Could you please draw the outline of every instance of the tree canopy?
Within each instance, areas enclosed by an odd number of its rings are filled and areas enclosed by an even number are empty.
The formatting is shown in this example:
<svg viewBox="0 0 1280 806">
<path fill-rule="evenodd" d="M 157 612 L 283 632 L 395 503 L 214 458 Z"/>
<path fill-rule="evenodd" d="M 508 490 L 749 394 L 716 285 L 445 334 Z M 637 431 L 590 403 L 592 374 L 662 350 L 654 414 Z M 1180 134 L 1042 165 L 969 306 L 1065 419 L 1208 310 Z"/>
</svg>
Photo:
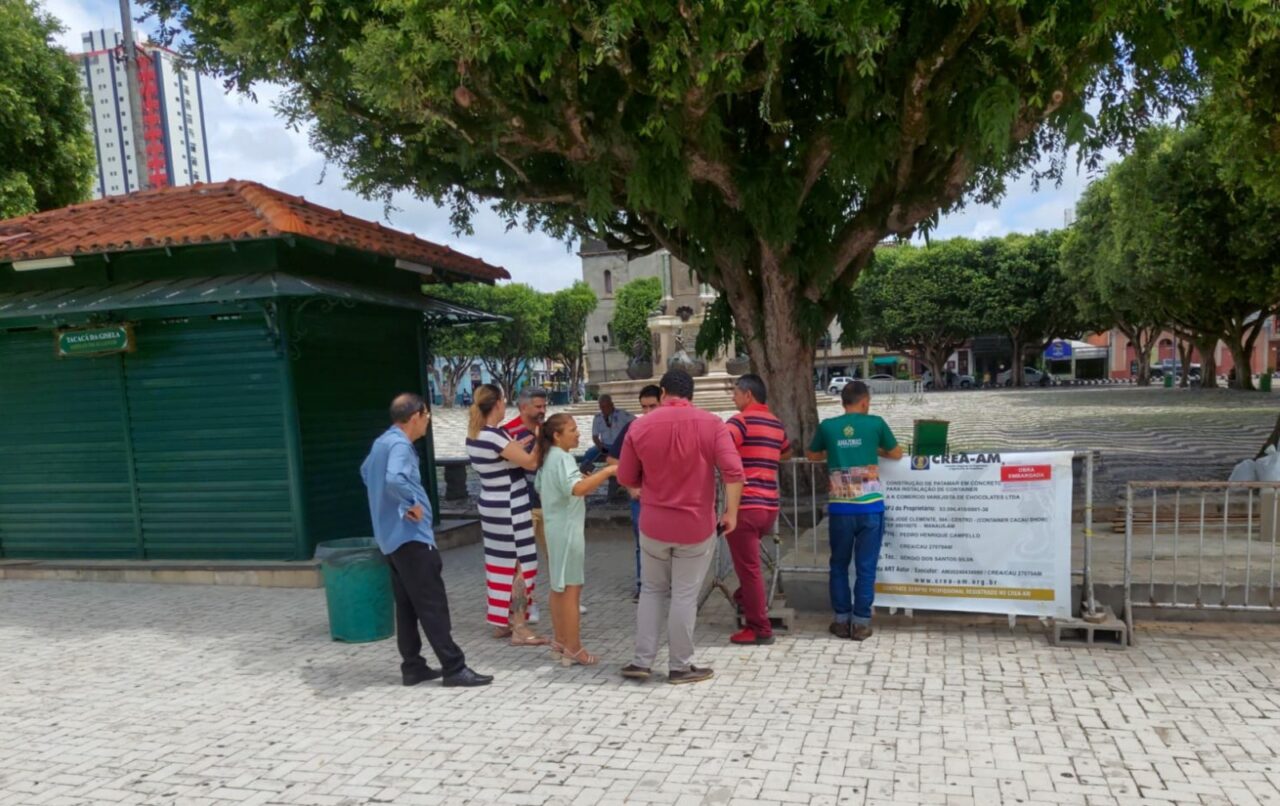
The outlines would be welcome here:
<svg viewBox="0 0 1280 806">
<path fill-rule="evenodd" d="M 1063 253 L 1075 265 L 1092 262 L 1094 272 L 1111 279 L 1106 295 L 1141 293 L 1126 304 L 1150 309 L 1152 323 L 1175 326 L 1196 341 L 1204 363 L 1212 363 L 1212 352 L 1221 339 L 1231 351 L 1239 388 L 1252 388 L 1249 357 L 1268 317 L 1280 310 L 1280 200 L 1274 202 L 1239 175 L 1221 168 L 1213 129 L 1193 125 L 1185 129 L 1155 128 L 1140 139 L 1134 152 L 1110 169 L 1107 179 L 1092 186 L 1074 228 L 1080 241 L 1102 242 L 1102 250 L 1091 256 L 1086 248 Z M 1211 366 L 1201 372 L 1206 384 L 1213 382 Z"/>
<path fill-rule="evenodd" d="M 871 265 L 861 278 L 856 288 L 862 323 L 857 332 L 843 334 L 848 338 L 910 352 L 929 366 L 934 379 L 942 378 L 947 357 L 984 326 L 980 308 L 985 294 L 986 280 L 981 270 L 978 244 L 965 238 L 934 243 L 924 248 L 902 245 L 878 249 Z"/>
<path fill-rule="evenodd" d="M 598 301 L 594 293 L 584 281 L 575 281 L 571 287 L 554 292 L 550 298 L 548 345 L 547 354 L 550 359 L 561 362 L 565 369 L 573 398 L 576 402 L 585 365 L 584 358 L 584 346 L 587 318 L 597 307 Z"/>
<path fill-rule="evenodd" d="M 849 290 L 881 239 L 911 234 L 968 199 L 998 199 L 1008 178 L 1050 152 L 1049 179 L 1065 170 L 1067 146 L 1080 146 L 1086 163 L 1198 92 L 1205 78 L 1198 63 L 1280 27 L 1280 7 L 1253 1 L 1244 14 L 1232 0 L 1078 0 L 1038 3 L 1015 0 L 783 0 L 737 3 L 636 0 L 530 1 L 383 0 L 301 6 L 288 0 L 148 0 L 164 19 L 190 33 L 189 50 L 198 64 L 246 90 L 259 81 L 280 82 L 288 88 L 280 106 L 292 122 L 312 122 L 313 143 L 366 195 L 381 198 L 401 189 L 451 206 L 455 226 L 465 230 L 478 204 L 491 199 L 509 220 L 558 235 L 591 234 L 635 254 L 665 247 L 725 295 L 756 369 L 771 386 L 770 403 L 797 436 L 812 434 L 818 419 L 811 377 L 814 345 L 832 319 L 852 309 Z"/>
<path fill-rule="evenodd" d="M 95 159 L 87 109 L 76 67 L 66 52 L 50 43 L 52 36 L 62 30 L 61 24 L 31 0 L 8 0 L 0 4 L 0 219 L 61 207 L 86 199 L 90 192 Z"/>
<path fill-rule="evenodd" d="M 662 298 L 662 281 L 654 276 L 631 281 L 620 287 L 615 295 L 615 307 L 611 325 L 615 347 L 627 355 L 633 355 L 637 342 L 642 346 L 641 355 L 647 359 L 652 359 L 652 340 L 646 319 L 658 306 Z"/>
<path fill-rule="evenodd" d="M 1021 386 L 1025 384 L 1024 361 L 1029 351 L 1042 352 L 1054 338 L 1076 338 L 1088 329 L 1079 313 L 1071 281 L 1061 268 L 1062 231 L 1041 231 L 1030 235 L 1014 234 L 1001 239 L 988 239 L 980 244 L 981 262 L 986 281 L 980 307 L 983 311 L 983 328 L 1008 336 L 1012 349 L 1011 379 L 1014 385 Z"/>
</svg>

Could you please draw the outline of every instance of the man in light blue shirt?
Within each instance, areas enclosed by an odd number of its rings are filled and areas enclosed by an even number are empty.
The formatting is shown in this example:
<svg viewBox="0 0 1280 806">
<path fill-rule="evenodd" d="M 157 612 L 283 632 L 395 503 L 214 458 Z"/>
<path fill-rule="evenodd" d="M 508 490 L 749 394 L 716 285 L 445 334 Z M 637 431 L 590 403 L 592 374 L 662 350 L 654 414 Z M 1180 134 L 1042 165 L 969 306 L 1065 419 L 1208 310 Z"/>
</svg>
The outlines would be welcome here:
<svg viewBox="0 0 1280 806">
<path fill-rule="evenodd" d="M 367 490 L 375 541 L 389 562 L 395 600 L 397 642 L 402 658 L 402 682 L 407 686 L 442 677 L 444 686 L 477 686 L 490 684 L 492 676 L 480 675 L 466 666 L 464 653 L 452 639 L 450 614 L 442 573 L 442 561 L 435 543 L 429 499 L 422 485 L 419 457 L 413 443 L 425 436 L 431 416 L 423 399 L 414 393 L 399 394 L 390 404 L 391 427 L 375 441 L 360 470 Z M 421 654 L 422 644 L 418 623 L 443 667 L 441 671 L 430 668 Z"/>
</svg>

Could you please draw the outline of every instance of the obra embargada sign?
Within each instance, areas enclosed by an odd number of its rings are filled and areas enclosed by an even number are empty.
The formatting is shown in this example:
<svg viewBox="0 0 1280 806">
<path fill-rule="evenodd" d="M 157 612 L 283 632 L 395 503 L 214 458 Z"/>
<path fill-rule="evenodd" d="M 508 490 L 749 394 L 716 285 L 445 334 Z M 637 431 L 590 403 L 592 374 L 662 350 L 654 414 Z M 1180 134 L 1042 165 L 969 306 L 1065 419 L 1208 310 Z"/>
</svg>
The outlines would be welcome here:
<svg viewBox="0 0 1280 806">
<path fill-rule="evenodd" d="M 1072 455 L 1069 451 L 1012 454 L 982 453 L 906 457 L 880 466 L 886 501 L 886 527 L 877 577 L 877 606 L 1065 617 L 1070 615 Z"/>
</svg>

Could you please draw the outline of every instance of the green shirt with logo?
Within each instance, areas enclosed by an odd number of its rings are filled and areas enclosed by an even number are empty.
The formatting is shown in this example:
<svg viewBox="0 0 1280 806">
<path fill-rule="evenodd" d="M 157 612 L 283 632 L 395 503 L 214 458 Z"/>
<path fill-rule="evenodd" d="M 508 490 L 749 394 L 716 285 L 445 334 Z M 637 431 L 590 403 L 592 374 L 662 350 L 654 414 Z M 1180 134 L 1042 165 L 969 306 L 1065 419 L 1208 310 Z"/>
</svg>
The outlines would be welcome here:
<svg viewBox="0 0 1280 806">
<path fill-rule="evenodd" d="M 847 413 L 821 422 L 808 449 L 812 452 L 825 452 L 830 479 L 829 510 L 830 514 L 864 514 L 884 511 L 883 485 L 879 478 L 879 450 L 892 451 L 898 444 L 887 423 L 877 415 L 854 413 Z"/>
</svg>

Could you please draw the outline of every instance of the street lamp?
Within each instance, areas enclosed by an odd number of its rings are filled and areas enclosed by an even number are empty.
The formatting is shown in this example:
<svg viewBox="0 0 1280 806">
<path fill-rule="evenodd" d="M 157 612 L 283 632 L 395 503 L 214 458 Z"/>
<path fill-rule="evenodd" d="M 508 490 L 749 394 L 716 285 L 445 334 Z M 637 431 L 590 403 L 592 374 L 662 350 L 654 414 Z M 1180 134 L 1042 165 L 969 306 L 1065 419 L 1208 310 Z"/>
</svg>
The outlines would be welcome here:
<svg viewBox="0 0 1280 806">
<path fill-rule="evenodd" d="M 607 334 L 599 335 L 593 337 L 593 341 L 600 346 L 602 357 L 603 377 L 603 381 L 607 381 L 607 352 L 609 337 Z"/>
</svg>

